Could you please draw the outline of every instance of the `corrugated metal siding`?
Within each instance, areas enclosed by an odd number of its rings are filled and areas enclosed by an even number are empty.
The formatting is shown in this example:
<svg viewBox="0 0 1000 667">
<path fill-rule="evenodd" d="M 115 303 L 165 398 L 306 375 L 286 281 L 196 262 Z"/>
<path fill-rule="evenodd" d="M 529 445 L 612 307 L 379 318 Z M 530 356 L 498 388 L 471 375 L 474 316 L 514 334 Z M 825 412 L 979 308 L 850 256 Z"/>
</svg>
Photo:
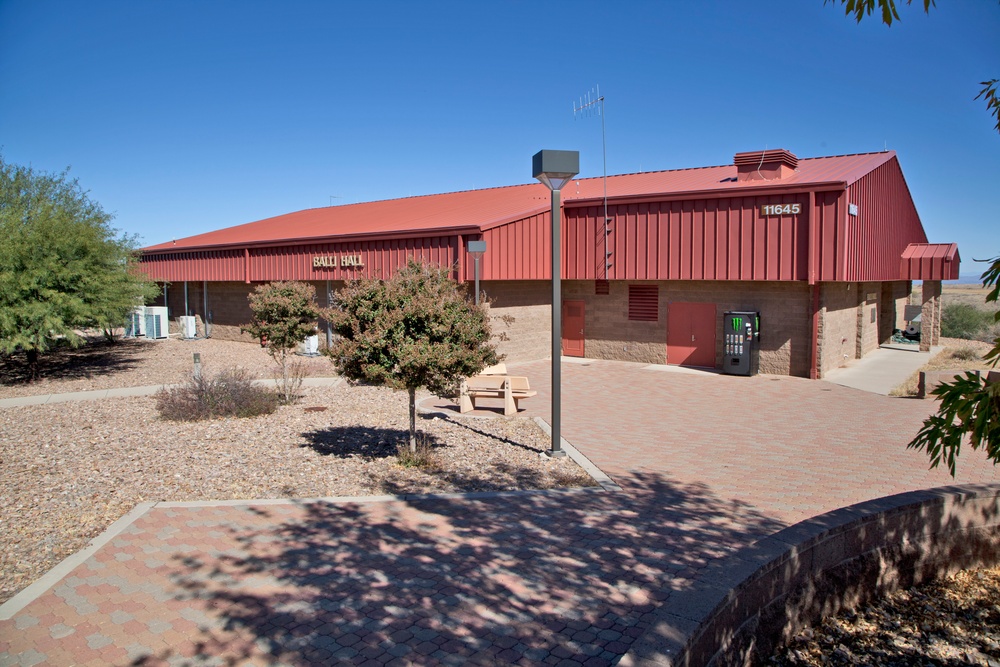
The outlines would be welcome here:
<svg viewBox="0 0 1000 667">
<path fill-rule="evenodd" d="M 926 243 L 927 239 L 897 159 L 893 158 L 861 178 L 848 188 L 849 202 L 858 205 L 858 216 L 847 216 L 846 259 L 845 280 L 852 281 L 900 280 L 900 256 L 910 243 Z"/>
<path fill-rule="evenodd" d="M 960 260 L 957 245 L 953 244 L 911 244 L 904 251 L 900 260 L 900 272 L 902 280 L 953 280 L 959 278 Z"/>
<path fill-rule="evenodd" d="M 487 230 L 482 235 L 487 244 L 487 251 L 481 260 L 481 280 L 534 280 L 551 279 L 551 231 L 550 216 L 547 212 L 522 219 L 512 223 Z M 473 278 L 474 264 L 471 260 L 466 263 L 466 280 Z M 564 227 L 562 242 L 564 257 L 566 257 L 567 235 Z"/>
<path fill-rule="evenodd" d="M 426 262 L 449 266 L 453 264 L 457 255 L 455 237 L 429 237 L 332 244 L 323 244 L 250 249 L 250 281 L 296 280 L 347 280 L 358 277 L 388 277 L 411 257 Z M 332 257 L 341 258 L 345 256 L 360 256 L 362 267 L 313 267 L 313 257 Z"/>
<path fill-rule="evenodd" d="M 191 281 L 243 281 L 245 273 L 244 251 L 235 249 L 215 251 L 193 251 L 151 255 L 143 255 L 140 259 L 141 268 L 152 280 L 174 282 L 186 280 Z"/>
<path fill-rule="evenodd" d="M 456 262 L 458 239 L 452 236 L 425 238 L 394 239 L 364 242 L 249 248 L 249 274 L 246 268 L 245 250 L 201 251 L 146 255 L 141 258 L 141 267 L 153 280 L 180 281 L 236 281 L 313 280 L 345 280 L 355 277 L 389 276 L 397 268 L 404 265 L 409 257 L 427 262 L 450 266 Z M 313 267 L 313 257 L 331 257 L 356 256 L 361 258 L 362 267 Z"/>
<path fill-rule="evenodd" d="M 806 278 L 808 239 L 807 193 L 789 195 L 691 200 L 611 205 L 608 210 L 611 232 L 607 237 L 606 252 L 602 221 L 604 208 L 596 206 L 566 209 L 565 216 L 564 276 L 568 279 L 655 280 L 801 280 Z M 760 216 L 761 205 L 800 203 L 803 213 L 768 216 Z M 605 262 L 611 263 L 605 276 Z"/>
<path fill-rule="evenodd" d="M 814 250 L 817 254 L 817 281 L 845 281 L 844 253 L 846 232 L 846 196 L 844 191 L 816 193 L 814 213 L 817 218 L 817 237 L 814 241 Z"/>
</svg>

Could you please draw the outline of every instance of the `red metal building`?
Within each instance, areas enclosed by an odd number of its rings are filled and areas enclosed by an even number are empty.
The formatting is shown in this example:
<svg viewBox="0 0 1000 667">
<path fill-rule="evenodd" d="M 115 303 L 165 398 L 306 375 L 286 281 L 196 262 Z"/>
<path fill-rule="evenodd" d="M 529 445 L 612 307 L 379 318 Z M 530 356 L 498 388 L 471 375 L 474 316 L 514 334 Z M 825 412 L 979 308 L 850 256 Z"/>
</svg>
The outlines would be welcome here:
<svg viewBox="0 0 1000 667">
<path fill-rule="evenodd" d="M 879 346 L 900 326 L 912 280 L 924 280 L 924 345 L 932 343 L 939 306 L 940 280 L 958 277 L 959 259 L 955 244 L 929 244 L 894 152 L 800 159 L 784 149 L 737 154 L 730 165 L 607 177 L 607 217 L 602 178 L 575 179 L 562 190 L 563 232 L 564 353 L 568 355 L 719 367 L 722 357 L 722 313 L 730 309 L 762 312 L 761 371 L 816 377 Z M 549 350 L 550 213 L 548 189 L 540 183 L 305 210 L 145 248 L 141 262 L 151 278 L 169 284 L 161 303 L 175 315 L 195 315 L 211 325 L 212 336 L 238 336 L 239 325 L 250 320 L 246 297 L 254 284 L 280 279 L 314 282 L 324 300 L 346 280 L 358 276 L 387 276 L 411 257 L 454 267 L 456 280 L 473 280 L 473 263 L 465 248 L 470 240 L 486 240 L 488 250 L 480 262 L 482 288 L 493 302 L 495 314 L 515 316 L 504 349 L 510 359 L 540 358 Z"/>
</svg>

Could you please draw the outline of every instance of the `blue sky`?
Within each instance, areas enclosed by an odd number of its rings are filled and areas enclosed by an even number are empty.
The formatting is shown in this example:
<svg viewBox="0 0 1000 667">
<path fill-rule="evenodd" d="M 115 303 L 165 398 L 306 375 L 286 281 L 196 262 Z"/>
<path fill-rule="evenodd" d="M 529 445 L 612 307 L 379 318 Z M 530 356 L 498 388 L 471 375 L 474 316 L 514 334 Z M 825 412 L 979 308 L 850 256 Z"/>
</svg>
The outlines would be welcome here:
<svg viewBox="0 0 1000 667">
<path fill-rule="evenodd" d="M 600 118 L 574 118 L 572 104 L 598 84 L 606 98 L 607 172 L 618 173 L 729 164 L 734 152 L 783 147 L 802 157 L 895 149 L 931 242 L 959 242 L 964 275 L 983 270 L 970 259 L 1000 255 L 1000 137 L 978 94 L 980 81 L 1000 76 L 1000 4 L 991 0 L 942 2 L 926 16 L 919 1 L 901 8 L 902 21 L 888 28 L 874 18 L 860 24 L 821 0 L 606 2 L 262 2 L 210 0 L 102 1 L 0 0 L 0 149 L 6 161 L 55 172 L 66 168 L 112 214 L 119 229 L 152 244 L 306 208 L 529 182 L 531 155 L 543 148 L 581 151 L 581 176 L 602 174 Z"/>
</svg>

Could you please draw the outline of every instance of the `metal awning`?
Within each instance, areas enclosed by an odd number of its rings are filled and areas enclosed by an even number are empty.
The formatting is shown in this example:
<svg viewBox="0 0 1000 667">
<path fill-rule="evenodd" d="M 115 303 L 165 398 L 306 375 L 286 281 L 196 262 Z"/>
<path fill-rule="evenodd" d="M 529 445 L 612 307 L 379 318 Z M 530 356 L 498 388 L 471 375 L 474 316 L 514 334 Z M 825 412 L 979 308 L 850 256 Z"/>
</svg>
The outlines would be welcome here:
<svg viewBox="0 0 1000 667">
<path fill-rule="evenodd" d="M 959 278 L 959 271 L 960 259 L 956 243 L 948 244 L 910 244 L 903 252 L 901 256 L 901 280 L 954 280 Z"/>
</svg>

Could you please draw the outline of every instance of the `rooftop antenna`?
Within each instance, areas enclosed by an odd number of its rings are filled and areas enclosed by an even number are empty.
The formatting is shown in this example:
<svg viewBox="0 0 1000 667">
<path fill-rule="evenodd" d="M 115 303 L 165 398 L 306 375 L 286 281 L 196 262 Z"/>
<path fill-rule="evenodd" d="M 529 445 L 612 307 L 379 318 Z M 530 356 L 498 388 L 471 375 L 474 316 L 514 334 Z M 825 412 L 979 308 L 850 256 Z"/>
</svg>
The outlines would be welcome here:
<svg viewBox="0 0 1000 667">
<path fill-rule="evenodd" d="M 342 198 L 340 196 L 330 195 L 329 196 L 329 206 L 332 206 L 333 204 L 333 200 L 338 198 Z"/>
<path fill-rule="evenodd" d="M 579 115 L 583 117 L 590 117 L 595 113 L 601 118 L 602 130 L 603 176 L 604 243 L 606 259 L 604 263 L 604 280 L 608 280 L 608 269 L 612 265 L 611 253 L 608 249 L 608 243 L 607 239 L 611 232 L 609 224 L 607 196 L 606 136 L 605 127 L 605 115 L 604 104 L 605 98 L 600 93 L 598 85 L 584 96 L 580 97 L 578 102 L 573 103 L 574 120 Z"/>
</svg>

